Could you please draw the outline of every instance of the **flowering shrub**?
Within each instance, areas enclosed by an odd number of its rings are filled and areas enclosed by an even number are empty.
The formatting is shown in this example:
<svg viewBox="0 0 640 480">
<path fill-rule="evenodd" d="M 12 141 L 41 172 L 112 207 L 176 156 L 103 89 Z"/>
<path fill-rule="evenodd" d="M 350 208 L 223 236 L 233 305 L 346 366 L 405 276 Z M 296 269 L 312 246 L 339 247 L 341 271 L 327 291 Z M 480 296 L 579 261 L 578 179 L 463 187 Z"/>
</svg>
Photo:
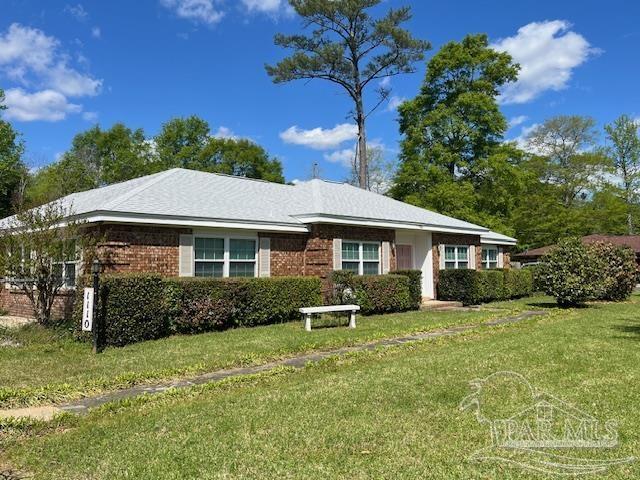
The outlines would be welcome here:
<svg viewBox="0 0 640 480">
<path fill-rule="evenodd" d="M 545 293 L 555 297 L 560 305 L 567 306 L 573 306 L 582 304 L 588 300 L 609 300 L 620 301 L 629 297 L 635 285 L 636 264 L 633 251 L 625 247 L 618 247 L 602 242 L 586 245 L 578 239 L 568 239 L 561 242 L 542 258 L 542 262 L 538 268 L 538 276 Z"/>
</svg>

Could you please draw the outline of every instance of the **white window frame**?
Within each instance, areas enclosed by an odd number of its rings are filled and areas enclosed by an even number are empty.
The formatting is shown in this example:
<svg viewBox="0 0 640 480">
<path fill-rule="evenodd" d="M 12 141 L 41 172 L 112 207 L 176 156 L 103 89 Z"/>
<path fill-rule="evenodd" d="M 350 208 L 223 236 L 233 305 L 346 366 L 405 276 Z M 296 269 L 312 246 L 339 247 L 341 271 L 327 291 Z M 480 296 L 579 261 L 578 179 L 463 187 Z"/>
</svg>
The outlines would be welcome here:
<svg viewBox="0 0 640 480">
<path fill-rule="evenodd" d="M 471 245 L 459 245 L 445 244 L 442 253 L 443 257 L 442 262 L 443 269 L 447 269 L 447 263 L 455 262 L 453 269 L 472 269 L 471 256 L 472 252 Z M 455 248 L 455 260 L 447 260 L 446 255 L 446 248 Z M 466 260 L 460 259 L 458 254 L 459 248 L 465 248 L 467 251 L 467 256 Z M 467 267 L 459 267 L 459 263 L 467 263 Z"/>
<path fill-rule="evenodd" d="M 358 263 L 358 275 L 364 275 L 364 263 L 378 263 L 378 270 L 377 275 L 381 275 L 382 263 L 382 259 L 381 242 L 371 241 L 352 240 L 348 240 L 342 239 L 341 245 L 341 249 L 344 248 L 344 243 L 349 243 L 358 244 L 358 260 L 345 260 L 342 256 L 342 250 L 341 253 L 341 267 L 346 263 Z M 363 257 L 363 245 L 376 245 L 378 252 L 378 260 L 365 260 Z"/>
<path fill-rule="evenodd" d="M 196 276 L 196 265 L 198 262 L 203 263 L 223 263 L 223 277 L 198 277 L 201 278 L 230 278 L 230 265 L 232 263 L 254 263 L 254 273 L 253 278 L 258 277 L 258 266 L 259 240 L 257 236 L 229 235 L 210 233 L 199 233 L 193 235 L 193 276 Z M 222 260 L 208 260 L 196 259 L 196 238 L 212 238 L 224 240 L 224 254 Z M 254 256 L 253 260 L 245 259 L 230 259 L 230 244 L 231 240 L 250 240 L 254 241 L 255 247 Z M 231 277 L 232 278 L 244 278 L 242 277 Z M 252 278 L 250 277 L 243 277 L 246 278 Z"/>
<path fill-rule="evenodd" d="M 484 245 L 480 248 L 482 248 L 481 264 L 483 269 L 491 270 L 500 268 L 500 250 L 498 246 L 492 245 Z M 496 261 L 490 261 L 488 253 L 490 250 L 496 252 Z M 490 266 L 491 263 L 495 263 L 495 266 L 493 267 Z M 486 259 L 485 256 L 485 251 L 486 253 Z"/>
<path fill-rule="evenodd" d="M 62 275 L 63 283 L 61 288 L 68 290 L 74 290 L 77 284 L 77 280 L 79 276 L 79 266 L 82 260 L 82 252 L 78 248 L 77 241 L 74 239 L 72 240 L 75 244 L 75 253 L 76 251 L 75 259 L 71 261 L 66 260 L 54 262 L 52 262 L 52 266 L 58 265 L 62 265 Z M 73 285 L 67 283 L 67 265 L 73 264 L 75 269 L 74 272 L 74 281 Z"/>
</svg>

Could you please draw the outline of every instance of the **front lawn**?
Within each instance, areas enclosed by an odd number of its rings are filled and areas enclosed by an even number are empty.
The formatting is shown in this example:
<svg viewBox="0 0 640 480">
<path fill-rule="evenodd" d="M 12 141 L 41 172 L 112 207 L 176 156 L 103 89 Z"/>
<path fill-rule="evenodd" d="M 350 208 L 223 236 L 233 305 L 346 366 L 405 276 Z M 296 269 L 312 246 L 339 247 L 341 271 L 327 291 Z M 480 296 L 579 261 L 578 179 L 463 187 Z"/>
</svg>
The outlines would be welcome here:
<svg viewBox="0 0 640 480">
<path fill-rule="evenodd" d="M 507 315 L 510 310 L 522 308 L 522 304 L 514 304 L 501 313 L 489 311 L 463 312 L 411 312 L 369 317 L 359 316 L 356 330 L 344 328 L 348 321 L 344 315 L 337 321 L 341 326 L 333 328 L 316 328 L 310 333 L 305 332 L 301 322 L 296 322 L 189 336 L 177 336 L 132 345 L 122 348 L 110 348 L 98 356 L 91 354 L 91 344 L 77 342 L 64 332 L 48 330 L 38 326 L 29 326 L 16 331 L 8 330 L 0 331 L 0 339 L 18 343 L 21 347 L 0 347 L 0 408 L 62 401 L 111 389 L 125 388 L 134 384 L 196 374 L 233 366 L 258 364 L 271 360 L 307 351 L 352 345 L 377 339 L 431 330 L 448 326 L 480 323 L 494 317 Z M 329 318 L 324 324 L 331 323 Z"/>
<path fill-rule="evenodd" d="M 575 310 L 550 309 L 550 315 L 507 326 L 474 330 L 468 334 L 360 354 L 300 370 L 238 382 L 206 386 L 93 411 L 88 417 L 63 421 L 58 428 L 8 440 L 3 460 L 36 478 L 102 479 L 113 478 L 159 479 L 192 478 L 308 478 L 339 479 L 391 478 L 398 479 L 541 478 L 508 463 L 470 461 L 470 454 L 489 444 L 489 427 L 478 422 L 473 411 L 460 411 L 459 404 L 471 391 L 469 382 L 506 369 L 523 375 L 536 386 L 602 421 L 617 420 L 620 447 L 558 453 L 605 460 L 637 455 L 640 448 L 640 418 L 635 410 L 640 401 L 640 305 L 637 298 L 625 304 L 603 304 Z M 640 477 L 640 463 L 632 462 L 601 472 L 596 478 L 623 479 Z M 525 408 L 527 400 L 509 390 L 493 390 L 493 404 Z"/>
</svg>

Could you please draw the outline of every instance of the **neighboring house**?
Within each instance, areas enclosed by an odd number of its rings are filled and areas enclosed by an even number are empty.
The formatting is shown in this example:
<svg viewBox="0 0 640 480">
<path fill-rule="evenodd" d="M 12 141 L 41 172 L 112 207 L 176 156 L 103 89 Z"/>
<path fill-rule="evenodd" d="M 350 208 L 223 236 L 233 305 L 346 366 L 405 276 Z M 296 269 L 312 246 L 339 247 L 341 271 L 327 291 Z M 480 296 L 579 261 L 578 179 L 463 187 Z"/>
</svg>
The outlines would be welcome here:
<svg viewBox="0 0 640 480">
<path fill-rule="evenodd" d="M 321 277 L 327 290 L 330 273 L 335 270 L 351 270 L 358 274 L 384 274 L 400 269 L 419 269 L 423 272 L 422 293 L 425 298 L 435 298 L 439 270 L 453 268 L 510 268 L 509 249 L 517 243 L 515 239 L 492 232 L 483 227 L 420 208 L 342 183 L 316 180 L 290 185 L 182 169 L 172 170 L 64 197 L 60 202 L 73 211 L 73 218 L 86 222 L 87 229 L 104 240 L 99 247 L 99 254 L 108 272 L 154 272 L 164 276 L 203 277 L 256 277 L 310 275 Z M 0 299 L 0 306 L 17 313 L 24 312 L 24 304 L 15 290 L 3 289 Z M 83 269 L 72 258 L 63 265 L 69 288 L 74 286 L 74 277 Z"/>
<path fill-rule="evenodd" d="M 631 248 L 635 251 L 637 265 L 640 269 L 640 235 L 610 235 L 592 234 L 581 238 L 582 242 L 586 244 L 601 242 L 610 243 L 614 245 L 626 246 Z M 550 245 L 528 250 L 512 255 L 512 259 L 520 263 L 521 265 L 534 264 L 538 263 L 542 257 L 550 251 L 556 245 Z"/>
</svg>

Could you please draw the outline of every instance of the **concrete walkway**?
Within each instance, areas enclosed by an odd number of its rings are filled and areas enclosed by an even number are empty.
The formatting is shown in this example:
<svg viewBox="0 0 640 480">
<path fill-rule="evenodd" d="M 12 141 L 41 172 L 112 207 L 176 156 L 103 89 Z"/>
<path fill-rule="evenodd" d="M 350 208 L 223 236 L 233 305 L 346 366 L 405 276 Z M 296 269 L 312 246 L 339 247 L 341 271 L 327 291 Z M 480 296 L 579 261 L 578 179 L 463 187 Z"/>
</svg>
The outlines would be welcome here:
<svg viewBox="0 0 640 480">
<path fill-rule="evenodd" d="M 486 322 L 480 325 L 465 325 L 405 336 L 385 339 L 353 346 L 324 351 L 309 353 L 256 366 L 226 369 L 203 374 L 190 378 L 155 384 L 148 384 L 106 393 L 102 395 L 82 399 L 57 406 L 35 407 L 0 411 L 0 418 L 23 418 L 27 417 L 42 420 L 49 420 L 58 413 L 68 412 L 79 414 L 86 414 L 91 409 L 115 401 L 132 398 L 142 395 L 150 395 L 159 394 L 174 388 L 180 389 L 208 383 L 217 382 L 226 378 L 265 372 L 282 366 L 286 366 L 300 369 L 310 362 L 318 362 L 329 357 L 345 355 L 353 352 L 373 350 L 380 347 L 390 347 L 434 338 L 454 336 L 481 326 L 493 326 L 516 323 L 537 316 L 546 315 L 546 311 L 526 311 L 512 317 L 507 317 Z"/>
</svg>

